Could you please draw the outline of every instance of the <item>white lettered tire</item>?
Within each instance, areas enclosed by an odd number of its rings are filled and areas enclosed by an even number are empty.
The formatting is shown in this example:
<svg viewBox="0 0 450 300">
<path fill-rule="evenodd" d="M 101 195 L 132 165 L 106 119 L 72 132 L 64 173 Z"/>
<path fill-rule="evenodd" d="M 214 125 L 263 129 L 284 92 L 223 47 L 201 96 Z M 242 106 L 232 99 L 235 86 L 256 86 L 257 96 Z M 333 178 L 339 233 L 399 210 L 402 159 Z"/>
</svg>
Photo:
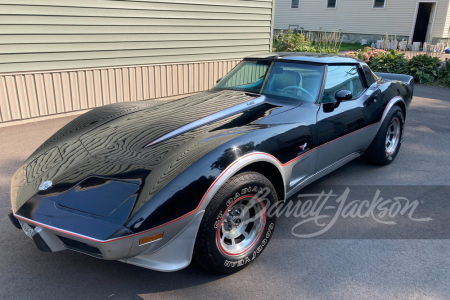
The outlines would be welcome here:
<svg viewBox="0 0 450 300">
<path fill-rule="evenodd" d="M 252 262 L 263 252 L 271 238 L 276 224 L 276 214 L 267 214 L 269 207 L 277 205 L 278 199 L 275 189 L 269 180 L 261 174 L 249 171 L 237 174 L 224 184 L 209 203 L 207 207 L 198 232 L 194 249 L 194 259 L 201 265 L 209 271 L 216 274 L 227 274 L 236 272 L 246 267 Z"/>
</svg>

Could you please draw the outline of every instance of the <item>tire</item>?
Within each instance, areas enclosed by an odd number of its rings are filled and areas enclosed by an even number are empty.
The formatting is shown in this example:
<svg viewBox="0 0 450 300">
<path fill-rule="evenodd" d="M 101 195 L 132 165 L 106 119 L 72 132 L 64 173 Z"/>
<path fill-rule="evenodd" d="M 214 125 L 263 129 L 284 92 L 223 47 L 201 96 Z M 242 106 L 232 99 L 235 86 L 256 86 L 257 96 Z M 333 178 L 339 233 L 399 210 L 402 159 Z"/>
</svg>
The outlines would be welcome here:
<svg viewBox="0 0 450 300">
<path fill-rule="evenodd" d="M 276 213 L 270 216 L 266 213 L 268 208 L 277 204 L 278 200 L 275 189 L 269 180 L 258 172 L 246 171 L 235 175 L 222 186 L 208 205 L 199 228 L 194 248 L 194 260 L 211 273 L 218 274 L 228 274 L 237 272 L 244 268 L 257 258 L 267 246 L 275 228 L 276 220 Z"/>
<path fill-rule="evenodd" d="M 393 162 L 397 155 L 400 149 L 403 137 L 405 120 L 403 113 L 400 107 L 394 106 L 389 112 L 386 117 L 376 136 L 366 152 L 366 158 L 370 163 L 378 165 L 387 165 Z"/>
</svg>

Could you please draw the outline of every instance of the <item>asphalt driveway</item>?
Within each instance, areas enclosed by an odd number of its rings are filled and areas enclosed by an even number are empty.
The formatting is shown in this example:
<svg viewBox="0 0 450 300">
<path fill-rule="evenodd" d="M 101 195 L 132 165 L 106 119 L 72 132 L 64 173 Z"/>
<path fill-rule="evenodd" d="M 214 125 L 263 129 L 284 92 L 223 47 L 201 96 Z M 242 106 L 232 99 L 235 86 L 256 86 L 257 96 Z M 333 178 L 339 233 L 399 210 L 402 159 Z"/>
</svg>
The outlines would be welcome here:
<svg viewBox="0 0 450 300">
<path fill-rule="evenodd" d="M 450 294 L 450 239 L 299 239 L 284 233 L 288 220 L 281 219 L 270 244 L 257 261 L 241 272 L 230 276 L 214 276 L 204 272 L 201 268 L 194 264 L 181 271 L 173 273 L 161 273 L 117 262 L 103 261 L 70 251 L 54 253 L 43 253 L 37 250 L 32 241 L 10 224 L 6 214 L 10 210 L 9 193 L 10 178 L 23 161 L 50 135 L 74 117 L 67 117 L 5 128 L 0 128 L 0 261 L 0 299 L 160 299 L 212 298 L 217 299 L 390 299 L 448 299 Z M 450 185 L 450 89 L 417 86 L 414 99 L 407 116 L 406 130 L 401 151 L 394 163 L 386 167 L 369 166 L 361 159 L 356 160 L 320 180 L 308 189 L 329 185 L 376 186 L 380 187 L 399 186 L 415 188 Z"/>
</svg>

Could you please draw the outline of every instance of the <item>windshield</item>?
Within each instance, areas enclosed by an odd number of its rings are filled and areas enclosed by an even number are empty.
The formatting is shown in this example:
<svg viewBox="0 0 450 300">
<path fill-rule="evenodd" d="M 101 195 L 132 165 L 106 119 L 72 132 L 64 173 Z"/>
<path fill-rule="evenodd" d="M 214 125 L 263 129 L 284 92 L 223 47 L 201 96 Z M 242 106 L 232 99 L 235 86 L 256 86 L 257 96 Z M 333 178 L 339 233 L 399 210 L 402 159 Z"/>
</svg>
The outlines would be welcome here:
<svg viewBox="0 0 450 300">
<path fill-rule="evenodd" d="M 324 67 L 320 65 L 312 65 L 303 63 L 281 62 L 274 62 L 272 68 L 270 68 L 272 62 L 268 61 L 243 61 L 235 67 L 235 68 L 216 84 L 214 88 L 236 90 L 248 92 L 259 93 L 277 98 L 296 99 L 304 100 L 314 102 L 317 98 L 320 91 L 323 75 Z"/>
</svg>

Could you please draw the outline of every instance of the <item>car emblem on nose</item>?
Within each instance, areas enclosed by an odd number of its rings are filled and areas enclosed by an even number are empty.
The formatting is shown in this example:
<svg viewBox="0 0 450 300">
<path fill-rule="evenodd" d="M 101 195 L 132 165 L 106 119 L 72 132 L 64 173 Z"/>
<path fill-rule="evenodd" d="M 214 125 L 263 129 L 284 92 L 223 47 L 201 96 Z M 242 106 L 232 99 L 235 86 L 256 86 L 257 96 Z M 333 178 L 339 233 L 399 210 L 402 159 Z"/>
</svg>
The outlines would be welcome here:
<svg viewBox="0 0 450 300">
<path fill-rule="evenodd" d="M 52 181 L 45 181 L 41 183 L 39 187 L 39 190 L 42 191 L 46 190 L 52 186 Z"/>
</svg>

